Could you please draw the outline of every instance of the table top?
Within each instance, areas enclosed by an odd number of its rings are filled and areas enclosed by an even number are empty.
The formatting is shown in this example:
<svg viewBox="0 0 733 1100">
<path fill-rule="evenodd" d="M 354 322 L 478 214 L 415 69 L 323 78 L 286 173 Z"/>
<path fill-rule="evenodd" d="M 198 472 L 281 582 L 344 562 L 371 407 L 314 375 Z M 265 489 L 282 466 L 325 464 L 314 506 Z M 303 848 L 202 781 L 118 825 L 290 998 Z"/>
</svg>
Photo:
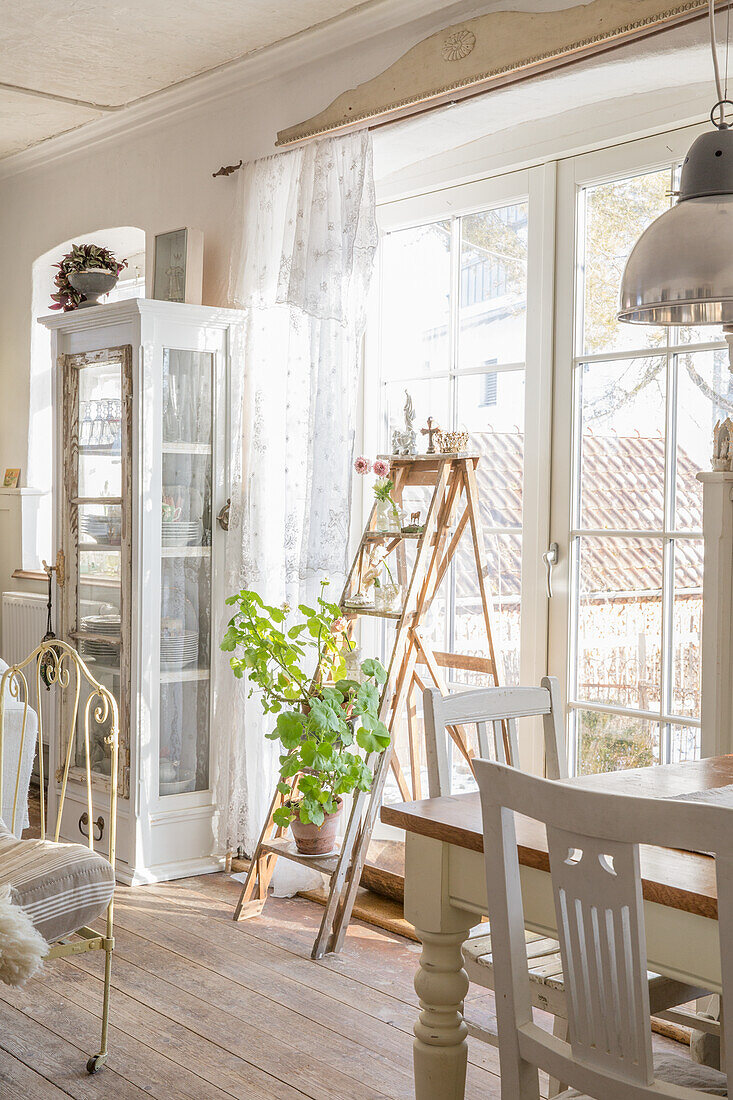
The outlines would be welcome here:
<svg viewBox="0 0 733 1100">
<path fill-rule="evenodd" d="M 641 845 L 642 892 L 647 900 L 717 920 L 717 897 L 714 860 L 706 855 Z M 733 754 L 695 761 L 579 777 L 568 781 L 586 788 L 647 797 L 667 798 L 733 784 Z M 381 821 L 405 830 L 478 852 L 484 851 L 480 804 L 478 792 L 412 802 L 382 806 Z M 549 863 L 544 824 L 517 816 L 516 824 L 518 851 L 520 864 L 549 872 Z"/>
</svg>

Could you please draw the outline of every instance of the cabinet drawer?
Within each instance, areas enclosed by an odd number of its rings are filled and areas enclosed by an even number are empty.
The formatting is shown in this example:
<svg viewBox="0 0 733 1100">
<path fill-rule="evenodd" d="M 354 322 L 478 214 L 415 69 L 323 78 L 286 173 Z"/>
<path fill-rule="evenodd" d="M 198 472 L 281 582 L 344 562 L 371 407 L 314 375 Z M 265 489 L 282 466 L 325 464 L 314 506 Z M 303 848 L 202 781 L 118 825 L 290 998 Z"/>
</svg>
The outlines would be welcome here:
<svg viewBox="0 0 733 1100">
<path fill-rule="evenodd" d="M 74 797 L 67 791 L 61 822 L 60 839 L 71 842 L 87 845 L 89 837 L 88 816 L 88 807 L 86 802 Z M 93 802 L 94 849 L 106 857 L 109 849 L 109 836 L 110 814 L 108 801 L 101 799 L 97 802 Z M 116 845 L 116 861 L 125 864 L 129 863 L 129 839 L 127 827 L 127 816 L 122 816 L 118 809 Z"/>
</svg>

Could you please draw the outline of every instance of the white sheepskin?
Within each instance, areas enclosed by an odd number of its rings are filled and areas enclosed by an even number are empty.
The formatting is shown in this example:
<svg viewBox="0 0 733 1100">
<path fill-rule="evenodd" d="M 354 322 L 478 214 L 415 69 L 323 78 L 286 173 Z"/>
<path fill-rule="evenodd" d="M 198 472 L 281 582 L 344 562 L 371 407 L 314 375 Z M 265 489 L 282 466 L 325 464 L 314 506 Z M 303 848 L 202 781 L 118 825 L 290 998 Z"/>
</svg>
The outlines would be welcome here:
<svg viewBox="0 0 733 1100">
<path fill-rule="evenodd" d="M 9 985 L 20 986 L 37 971 L 43 959 L 49 950 L 49 946 L 33 925 L 26 912 L 12 901 L 10 885 L 0 885 L 0 980 Z"/>
</svg>

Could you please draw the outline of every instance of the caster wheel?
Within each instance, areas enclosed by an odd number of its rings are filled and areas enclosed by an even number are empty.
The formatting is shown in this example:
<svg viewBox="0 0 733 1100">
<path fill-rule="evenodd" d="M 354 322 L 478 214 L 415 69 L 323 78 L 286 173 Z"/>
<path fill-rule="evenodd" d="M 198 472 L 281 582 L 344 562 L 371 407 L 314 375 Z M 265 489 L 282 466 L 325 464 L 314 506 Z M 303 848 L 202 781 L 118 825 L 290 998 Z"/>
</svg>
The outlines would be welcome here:
<svg viewBox="0 0 733 1100">
<path fill-rule="evenodd" d="M 105 1059 L 100 1055 L 96 1055 L 89 1058 L 86 1065 L 87 1074 L 94 1075 L 103 1066 Z"/>
</svg>

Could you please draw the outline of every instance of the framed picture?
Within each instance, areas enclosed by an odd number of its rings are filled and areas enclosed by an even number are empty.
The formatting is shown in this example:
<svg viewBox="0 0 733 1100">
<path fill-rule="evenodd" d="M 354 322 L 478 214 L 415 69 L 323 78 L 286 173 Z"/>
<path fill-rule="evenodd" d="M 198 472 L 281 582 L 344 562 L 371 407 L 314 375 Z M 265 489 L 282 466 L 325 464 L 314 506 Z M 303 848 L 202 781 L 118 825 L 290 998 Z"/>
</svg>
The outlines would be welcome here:
<svg viewBox="0 0 733 1100">
<path fill-rule="evenodd" d="M 157 300 L 202 304 L 203 257 L 203 232 L 197 229 L 181 228 L 155 236 L 152 290 L 149 296 Z"/>
<path fill-rule="evenodd" d="M 7 468 L 4 473 L 3 488 L 17 488 L 20 477 L 20 468 Z"/>
</svg>

